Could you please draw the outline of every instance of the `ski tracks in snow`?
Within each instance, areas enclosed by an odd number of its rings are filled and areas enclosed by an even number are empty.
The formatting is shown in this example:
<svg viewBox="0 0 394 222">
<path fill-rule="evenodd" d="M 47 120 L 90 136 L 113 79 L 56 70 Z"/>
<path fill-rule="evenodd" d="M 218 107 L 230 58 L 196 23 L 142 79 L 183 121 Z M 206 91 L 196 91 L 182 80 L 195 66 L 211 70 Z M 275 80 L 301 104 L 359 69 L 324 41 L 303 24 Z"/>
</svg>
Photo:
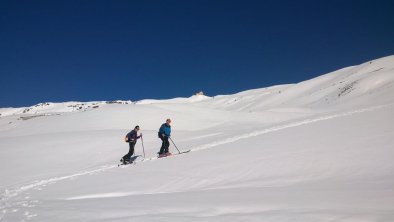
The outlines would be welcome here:
<svg viewBox="0 0 394 222">
<path fill-rule="evenodd" d="M 6 189 L 1 196 L 0 203 L 0 221 L 2 221 L 6 213 L 11 212 L 17 213 L 16 212 L 20 211 L 20 208 L 31 208 L 40 202 L 38 201 L 30 200 L 30 198 L 27 194 L 23 201 L 18 201 L 12 204 L 8 202 L 9 199 L 19 195 L 29 190 L 33 189 L 42 190 L 42 187 L 64 180 L 71 179 L 81 176 L 94 174 L 98 173 L 117 167 L 117 165 L 112 165 L 110 166 L 104 166 L 98 169 L 87 171 L 81 172 L 74 174 L 60 177 L 56 177 L 44 180 L 34 182 L 30 184 L 16 188 L 12 189 Z M 31 218 L 37 216 L 37 215 L 31 213 L 25 210 L 23 215 L 27 218 Z"/>
<path fill-rule="evenodd" d="M 16 212 L 21 211 L 21 208 L 31 208 L 40 202 L 39 201 L 31 200 L 29 196 L 24 197 L 25 200 L 13 203 L 9 203 L 10 199 L 32 189 L 42 190 L 42 187 L 65 180 L 76 178 L 82 176 L 100 173 L 111 169 L 118 168 L 117 164 L 112 165 L 106 165 L 94 170 L 86 171 L 64 176 L 51 178 L 49 179 L 38 181 L 19 187 L 5 190 L 1 196 L 0 203 L 0 221 L 2 221 L 6 214 L 10 212 Z M 225 139 L 202 145 L 191 149 L 192 152 L 207 149 L 225 144 L 232 143 L 240 140 L 258 136 L 286 129 L 332 119 L 353 115 L 360 113 L 368 112 L 388 107 L 394 105 L 394 104 L 389 104 L 367 108 L 335 114 L 313 118 L 272 127 Z M 28 219 L 37 216 L 37 215 L 31 213 L 26 209 L 23 214 L 27 220 Z M 141 163 L 145 161 L 150 161 L 157 160 L 157 157 L 152 157 L 137 162 Z M 127 166 L 123 166 L 122 168 L 129 167 Z"/>
<path fill-rule="evenodd" d="M 348 116 L 354 115 L 360 113 L 368 112 L 388 107 L 394 105 L 394 104 L 388 104 L 386 105 L 377 106 L 341 113 L 318 117 L 290 123 L 276 126 L 272 127 L 237 136 L 228 138 L 223 140 L 217 141 L 207 144 L 202 145 L 191 149 L 191 151 L 195 151 L 207 149 L 221 145 L 235 142 L 239 140 L 245 139 L 258 136 L 265 134 L 274 132 L 286 129 L 300 126 L 314 123 L 327 120 Z"/>
</svg>

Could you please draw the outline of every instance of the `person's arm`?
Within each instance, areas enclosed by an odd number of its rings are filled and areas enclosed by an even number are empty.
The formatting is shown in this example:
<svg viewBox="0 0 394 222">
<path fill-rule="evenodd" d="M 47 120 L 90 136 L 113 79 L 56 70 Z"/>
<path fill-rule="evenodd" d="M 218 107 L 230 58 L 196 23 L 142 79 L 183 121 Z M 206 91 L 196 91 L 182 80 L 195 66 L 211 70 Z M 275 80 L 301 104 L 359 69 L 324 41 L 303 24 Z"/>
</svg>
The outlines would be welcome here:
<svg viewBox="0 0 394 222">
<path fill-rule="evenodd" d="M 166 137 L 170 137 L 171 131 L 172 130 L 168 127 L 166 127 L 164 131 Z"/>
</svg>

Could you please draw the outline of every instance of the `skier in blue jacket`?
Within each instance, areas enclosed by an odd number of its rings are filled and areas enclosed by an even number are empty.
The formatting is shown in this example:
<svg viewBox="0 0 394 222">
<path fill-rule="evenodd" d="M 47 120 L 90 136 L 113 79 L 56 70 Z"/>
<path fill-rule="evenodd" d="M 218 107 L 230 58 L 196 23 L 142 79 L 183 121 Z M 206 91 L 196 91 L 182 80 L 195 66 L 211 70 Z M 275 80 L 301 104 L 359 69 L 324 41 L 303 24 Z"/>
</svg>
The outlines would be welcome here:
<svg viewBox="0 0 394 222">
<path fill-rule="evenodd" d="M 158 133 L 158 137 L 162 140 L 162 145 L 159 152 L 159 156 L 164 156 L 171 155 L 171 153 L 169 153 L 169 148 L 170 144 L 169 142 L 169 138 L 171 135 L 171 120 L 167 118 L 166 123 L 163 123 L 160 128 Z"/>
</svg>

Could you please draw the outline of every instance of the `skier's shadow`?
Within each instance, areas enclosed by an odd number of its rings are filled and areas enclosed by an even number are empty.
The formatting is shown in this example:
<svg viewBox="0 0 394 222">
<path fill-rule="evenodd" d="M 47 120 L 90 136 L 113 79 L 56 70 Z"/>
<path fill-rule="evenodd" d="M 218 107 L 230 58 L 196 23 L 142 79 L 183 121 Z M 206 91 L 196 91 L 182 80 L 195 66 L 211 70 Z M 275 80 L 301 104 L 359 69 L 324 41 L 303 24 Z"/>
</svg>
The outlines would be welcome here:
<svg viewBox="0 0 394 222">
<path fill-rule="evenodd" d="M 142 155 L 136 155 L 138 156 L 134 156 L 130 158 L 130 162 L 134 162 L 137 158 L 141 156 Z"/>
</svg>

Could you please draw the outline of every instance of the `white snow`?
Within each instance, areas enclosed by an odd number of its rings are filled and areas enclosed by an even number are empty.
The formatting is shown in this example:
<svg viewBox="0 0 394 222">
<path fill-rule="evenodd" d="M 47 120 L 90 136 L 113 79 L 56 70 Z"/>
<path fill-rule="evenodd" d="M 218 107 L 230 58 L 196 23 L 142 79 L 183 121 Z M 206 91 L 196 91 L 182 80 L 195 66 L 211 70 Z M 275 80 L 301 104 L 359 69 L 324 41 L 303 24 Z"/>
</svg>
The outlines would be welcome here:
<svg viewBox="0 0 394 222">
<path fill-rule="evenodd" d="M 301 83 L 249 90 L 235 94 L 210 97 L 201 95 L 165 100 L 148 100 L 136 101 L 43 103 L 30 107 L 0 109 L 0 221 L 273 221 L 277 222 L 290 221 L 394 221 L 394 106 L 394 55 L 329 73 Z M 157 136 L 157 130 L 167 117 L 172 119 L 173 140 L 181 151 L 191 149 L 191 152 L 166 158 L 156 158 L 161 143 Z M 123 142 L 123 136 L 136 125 L 140 125 L 143 135 L 146 158 L 144 160 L 141 140 L 136 145 L 137 164 L 118 167 L 118 161 L 128 150 L 128 145 Z M 172 143 L 169 149 L 174 153 L 178 153 Z"/>
</svg>

